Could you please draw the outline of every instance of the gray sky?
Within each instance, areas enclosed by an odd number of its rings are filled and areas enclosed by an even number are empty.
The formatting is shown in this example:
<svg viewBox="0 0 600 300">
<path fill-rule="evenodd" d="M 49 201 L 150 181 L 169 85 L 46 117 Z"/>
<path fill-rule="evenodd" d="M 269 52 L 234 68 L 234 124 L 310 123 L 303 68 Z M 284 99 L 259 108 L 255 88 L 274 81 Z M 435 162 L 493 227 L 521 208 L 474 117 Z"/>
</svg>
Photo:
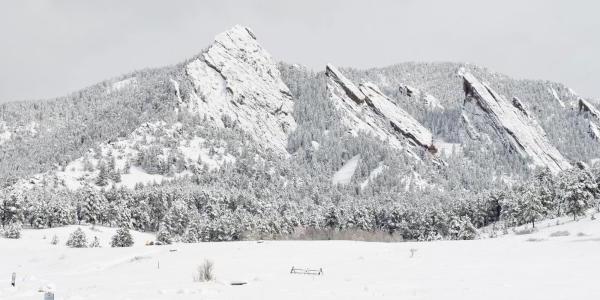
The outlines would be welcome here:
<svg viewBox="0 0 600 300">
<path fill-rule="evenodd" d="M 285 1 L 281 0 L 247 1 L 148 1 L 22 0 L 16 1 L 0 0 L 0 102 L 60 96 L 108 78 L 138 69 L 177 63 L 199 52 L 211 42 L 214 36 L 236 24 L 247 25 L 253 29 L 262 45 L 277 59 L 305 65 L 320 70 L 329 62 L 341 66 L 368 67 L 383 66 L 406 61 L 459 61 L 475 63 L 518 78 L 546 79 L 565 83 L 584 96 L 600 98 L 600 1 L 592 0 L 507 0 L 499 1 L 471 0 L 392 0 L 388 1 L 320 0 Z"/>
</svg>

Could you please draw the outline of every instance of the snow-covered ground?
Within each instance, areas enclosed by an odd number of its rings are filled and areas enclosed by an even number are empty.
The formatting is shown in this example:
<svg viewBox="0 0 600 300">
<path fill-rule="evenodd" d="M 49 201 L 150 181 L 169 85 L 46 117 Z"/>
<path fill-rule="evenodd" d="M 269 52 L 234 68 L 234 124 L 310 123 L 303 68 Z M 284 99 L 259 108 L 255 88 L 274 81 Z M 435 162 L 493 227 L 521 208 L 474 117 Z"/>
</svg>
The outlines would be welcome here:
<svg viewBox="0 0 600 300">
<path fill-rule="evenodd" d="M 315 299 L 524 299 L 532 300 L 575 299 L 600 299 L 600 286 L 598 282 L 600 267 L 600 221 L 587 218 L 576 223 L 562 218 L 563 225 L 556 225 L 556 220 L 540 223 L 538 232 L 522 235 L 510 234 L 496 238 L 471 241 L 443 241 L 435 242 L 377 243 L 346 241 L 298 241 L 232 242 L 144 246 L 145 241 L 152 239 L 151 234 L 133 233 L 137 244 L 131 248 L 109 248 L 107 244 L 115 229 L 98 227 L 98 232 L 84 226 L 88 237 L 98 235 L 104 248 L 70 249 L 64 246 L 67 236 L 77 226 L 40 230 L 24 230 L 22 240 L 0 239 L 0 299 L 43 299 L 42 290 L 49 285 L 54 289 L 57 299 Z M 195 270 L 206 258 L 214 261 L 216 281 L 207 283 L 193 282 Z M 300 267 L 323 268 L 323 276 L 290 274 L 291 266 Z M 13 289 L 9 284 L 10 273 L 17 272 L 17 286 Z M 54 233 L 60 237 L 60 243 L 57 247 L 49 244 Z M 237 286 L 229 285 L 235 281 L 245 281 L 247 285 Z M 568 232 L 568 236 L 551 236 L 561 231 Z M 410 249 L 416 249 L 412 259 Z"/>
</svg>

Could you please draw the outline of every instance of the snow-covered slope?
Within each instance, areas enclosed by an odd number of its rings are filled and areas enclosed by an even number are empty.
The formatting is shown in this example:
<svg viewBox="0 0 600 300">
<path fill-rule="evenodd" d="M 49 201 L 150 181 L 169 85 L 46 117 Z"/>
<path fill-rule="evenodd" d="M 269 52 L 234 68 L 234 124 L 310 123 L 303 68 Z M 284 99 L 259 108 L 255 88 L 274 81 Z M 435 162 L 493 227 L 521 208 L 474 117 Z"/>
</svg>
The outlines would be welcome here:
<svg viewBox="0 0 600 300">
<path fill-rule="evenodd" d="M 128 136 L 117 140 L 103 143 L 95 149 L 90 149 L 85 155 L 70 162 L 64 168 L 39 174 L 20 180 L 11 187 L 11 191 L 24 191 L 34 188 L 44 186 L 53 188 L 75 190 L 87 185 L 98 188 L 115 186 L 120 187 L 134 188 L 137 184 L 153 184 L 192 174 L 192 169 L 210 171 L 220 168 L 223 164 L 233 164 L 236 160 L 232 154 L 226 152 L 223 141 L 211 141 L 193 134 L 193 130 L 186 130 L 181 123 L 177 123 L 169 125 L 164 122 L 144 123 Z M 114 170 L 110 170 L 104 187 L 97 184 L 101 165 L 108 166 L 114 162 Z M 144 169 L 144 163 L 140 164 L 141 159 L 147 159 L 152 160 L 152 169 Z M 154 169 L 162 165 L 164 170 Z M 118 172 L 118 176 L 111 175 Z"/>
<path fill-rule="evenodd" d="M 332 182 L 334 185 L 338 184 L 345 185 L 350 183 L 353 176 L 360 160 L 360 155 L 356 155 L 350 159 L 334 174 L 332 178 Z"/>
<path fill-rule="evenodd" d="M 547 167 L 554 173 L 570 168 L 570 164 L 554 146 L 550 144 L 543 129 L 531 118 L 531 114 L 527 113 L 524 106 L 518 100 L 513 103 L 510 102 L 490 88 L 487 84 L 480 82 L 475 76 L 470 73 L 464 73 L 463 78 L 466 97 L 465 102 L 465 109 L 474 109 L 469 107 L 470 103 L 474 102 L 485 114 L 489 123 L 498 134 L 509 146 L 523 157 L 530 159 L 535 166 Z"/>
<path fill-rule="evenodd" d="M 373 83 L 365 83 L 357 87 L 336 68 L 327 64 L 326 71 L 328 95 L 340 112 L 342 117 L 342 122 L 354 132 L 364 131 L 390 143 L 393 147 L 402 148 L 402 143 L 406 140 L 412 144 L 428 149 L 432 144 L 432 134 L 409 114 L 402 109 L 383 93 Z"/>
<path fill-rule="evenodd" d="M 214 43 L 203 53 L 185 66 L 187 76 L 192 83 L 194 90 L 188 95 L 184 95 L 183 103 L 189 110 L 207 117 L 217 125 L 226 127 L 237 126 L 251 135 L 257 142 L 265 147 L 273 149 L 281 154 L 286 154 L 287 135 L 296 128 L 296 124 L 292 116 L 293 103 L 292 98 L 288 89 L 281 79 L 276 63 L 271 56 L 257 41 L 255 36 L 249 28 L 238 25 L 227 31 L 216 36 Z"/>
</svg>

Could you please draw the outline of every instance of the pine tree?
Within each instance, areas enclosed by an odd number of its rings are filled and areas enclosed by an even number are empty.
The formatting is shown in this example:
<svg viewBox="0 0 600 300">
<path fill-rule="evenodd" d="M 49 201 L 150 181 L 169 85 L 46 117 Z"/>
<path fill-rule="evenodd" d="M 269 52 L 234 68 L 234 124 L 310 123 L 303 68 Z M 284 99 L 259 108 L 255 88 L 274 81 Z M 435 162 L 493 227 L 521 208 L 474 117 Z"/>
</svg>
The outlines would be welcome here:
<svg viewBox="0 0 600 300">
<path fill-rule="evenodd" d="M 10 239 L 18 239 L 21 237 L 22 225 L 19 223 L 12 223 L 7 226 L 6 227 L 4 231 L 4 237 Z"/>
<path fill-rule="evenodd" d="M 98 174 L 95 181 L 96 185 L 101 186 L 106 186 L 108 183 L 109 176 L 109 172 L 106 165 L 105 165 L 103 161 L 100 160 L 98 164 Z"/>
<path fill-rule="evenodd" d="M 112 238 L 111 243 L 111 247 L 129 247 L 133 246 L 134 243 L 133 238 L 128 228 L 120 228 Z"/>
<path fill-rule="evenodd" d="M 87 241 L 86 236 L 85 234 L 81 228 L 77 228 L 74 232 L 71 233 L 69 238 L 66 243 L 66 246 L 73 248 L 83 248 L 87 247 Z"/>
</svg>

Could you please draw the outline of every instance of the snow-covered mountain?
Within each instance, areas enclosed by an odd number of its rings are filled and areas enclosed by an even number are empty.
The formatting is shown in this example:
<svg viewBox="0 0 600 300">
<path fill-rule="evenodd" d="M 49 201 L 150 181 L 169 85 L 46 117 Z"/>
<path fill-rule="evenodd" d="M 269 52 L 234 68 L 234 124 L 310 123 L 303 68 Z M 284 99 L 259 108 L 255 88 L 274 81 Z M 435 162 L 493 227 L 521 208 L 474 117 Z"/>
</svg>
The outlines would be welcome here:
<svg viewBox="0 0 600 300">
<path fill-rule="evenodd" d="M 462 63 L 409 63 L 364 70 L 326 65 L 320 71 L 276 61 L 259 43 L 257 36 L 247 27 L 237 26 L 216 36 L 214 42 L 196 56 L 177 65 L 139 71 L 114 78 L 58 99 L 8 103 L 0 106 L 0 199 L 4 222 L 18 210 L 41 211 L 32 202 L 44 202 L 48 208 L 68 198 L 78 205 L 90 199 L 105 199 L 139 213 L 134 223 L 142 230 L 157 230 L 169 211 L 176 215 L 181 206 L 196 213 L 193 218 L 210 228 L 205 240 L 241 239 L 243 234 L 289 234 L 295 227 L 304 226 L 392 231 L 401 230 L 406 239 L 463 238 L 463 233 L 472 238 L 472 228 L 486 226 L 500 218 L 501 205 L 511 202 L 505 191 L 537 179 L 562 191 L 573 185 L 570 179 L 579 178 L 594 192 L 588 167 L 600 161 L 600 114 L 593 101 L 582 99 L 563 84 L 544 81 L 516 80 L 481 67 Z M 18 217 L 40 224 L 30 211 Z M 429 219 L 431 211 L 442 215 Z"/>
</svg>

